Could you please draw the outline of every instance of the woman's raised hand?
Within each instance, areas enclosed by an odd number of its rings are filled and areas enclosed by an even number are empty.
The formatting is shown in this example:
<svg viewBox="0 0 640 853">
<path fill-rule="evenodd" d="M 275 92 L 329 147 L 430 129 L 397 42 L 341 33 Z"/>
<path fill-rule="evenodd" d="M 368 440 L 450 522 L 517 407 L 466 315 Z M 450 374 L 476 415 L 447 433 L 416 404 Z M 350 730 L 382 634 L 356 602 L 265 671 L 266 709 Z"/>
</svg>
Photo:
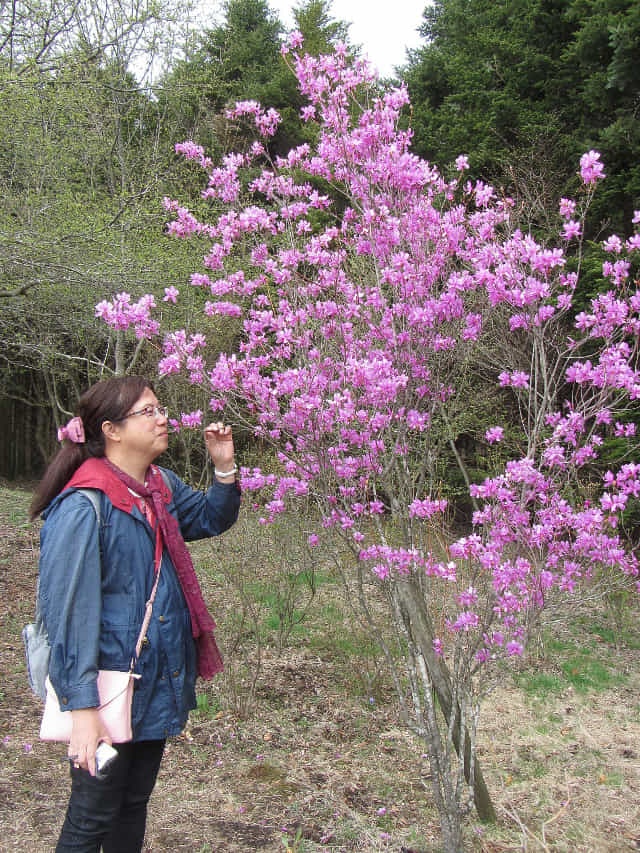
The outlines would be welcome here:
<svg viewBox="0 0 640 853">
<path fill-rule="evenodd" d="M 215 471 L 217 479 L 225 479 L 221 475 L 228 474 L 229 477 L 234 476 L 236 472 L 234 460 L 234 446 L 231 426 L 226 426 L 221 422 L 209 424 L 204 431 L 205 440 L 209 454 L 214 464 Z"/>
</svg>

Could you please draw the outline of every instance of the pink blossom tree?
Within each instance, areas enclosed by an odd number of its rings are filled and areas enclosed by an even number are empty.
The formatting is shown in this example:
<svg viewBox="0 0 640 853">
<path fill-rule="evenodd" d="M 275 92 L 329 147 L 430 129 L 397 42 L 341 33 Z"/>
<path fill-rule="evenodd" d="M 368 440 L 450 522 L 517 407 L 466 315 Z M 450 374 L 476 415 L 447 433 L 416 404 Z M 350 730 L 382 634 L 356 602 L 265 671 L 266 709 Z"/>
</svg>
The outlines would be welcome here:
<svg viewBox="0 0 640 853">
<path fill-rule="evenodd" d="M 522 655 L 538 616 L 548 604 L 594 582 L 601 572 L 635 578 L 639 567 L 618 526 L 630 500 L 640 496 L 640 465 L 625 461 L 594 483 L 593 465 L 608 434 L 634 441 L 627 413 L 640 393 L 638 358 L 640 295 L 629 274 L 640 237 L 607 240 L 606 289 L 574 320 L 571 306 L 580 271 L 568 272 L 564 249 L 545 247 L 515 226 L 513 205 L 484 183 L 465 180 L 466 157 L 459 157 L 451 180 L 410 152 L 411 130 L 402 129 L 401 114 L 409 101 L 404 87 L 382 93 L 365 64 L 347 62 L 345 48 L 316 59 L 302 54 L 297 33 L 284 48 L 308 102 L 302 117 L 317 124 L 317 141 L 270 163 L 263 142 L 277 127 L 278 115 L 251 101 L 238 104 L 228 117 L 253 123 L 257 139 L 251 150 L 227 155 L 217 167 L 193 141 L 176 146 L 178 152 L 202 166 L 208 181 L 202 196 L 211 202 L 212 219 L 205 223 L 177 201 L 165 200 L 173 218 L 168 231 L 178 237 L 203 236 L 211 240 L 202 271 L 194 272 L 190 284 L 209 293 L 198 334 L 176 331 L 166 336 L 160 374 L 183 372 L 211 389 L 211 408 L 275 448 L 277 467 L 242 469 L 243 490 L 264 492 L 263 521 L 266 525 L 298 500 L 312 501 L 318 510 L 318 527 L 309 531 L 309 544 L 320 546 L 324 535 L 338 536 L 347 550 L 355 599 L 383 649 L 398 696 L 403 721 L 424 740 L 431 765 L 434 800 L 440 815 L 444 851 L 457 853 L 463 846 L 463 818 L 475 804 L 481 819 L 495 816 L 474 752 L 480 704 L 502 667 Z M 519 411 L 517 453 L 500 474 L 469 486 L 476 510 L 470 535 L 455 539 L 447 529 L 447 501 L 439 494 L 435 463 L 450 437 L 451 417 L 476 389 L 479 374 Z M 583 213 L 604 171 L 597 152 L 581 158 L 582 198 L 560 202 L 561 241 L 581 241 Z M 241 319 L 243 334 L 239 351 L 220 355 L 215 364 L 204 363 L 207 317 L 221 314 Z M 98 310 L 109 323 L 132 321 L 142 335 L 150 334 L 151 301 L 132 306 L 122 297 Z M 382 627 L 371 609 L 371 589 L 387 601 L 387 616 Z M 494 425 L 485 432 L 488 446 L 503 441 L 506 425 Z"/>
</svg>

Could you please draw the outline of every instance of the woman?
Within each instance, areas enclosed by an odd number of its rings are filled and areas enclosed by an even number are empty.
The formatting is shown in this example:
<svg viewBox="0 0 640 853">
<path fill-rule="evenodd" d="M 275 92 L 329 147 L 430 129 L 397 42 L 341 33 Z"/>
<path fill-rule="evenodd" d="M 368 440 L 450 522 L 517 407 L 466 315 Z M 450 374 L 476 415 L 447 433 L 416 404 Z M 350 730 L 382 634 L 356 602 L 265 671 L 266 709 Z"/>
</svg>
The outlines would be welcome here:
<svg viewBox="0 0 640 853">
<path fill-rule="evenodd" d="M 33 518 L 42 512 L 39 600 L 51 647 L 49 677 L 63 708 L 73 716 L 69 750 L 72 785 L 69 804 L 56 852 L 140 853 L 144 837 L 147 803 L 154 786 L 167 737 L 180 734 L 195 703 L 196 675 L 209 678 L 223 667 L 213 634 L 214 622 L 205 607 L 185 542 L 224 533 L 236 520 L 240 502 L 231 429 L 221 423 L 208 425 L 203 435 L 214 466 L 214 483 L 205 495 L 188 487 L 172 471 L 162 471 L 151 463 L 167 448 L 167 409 L 159 405 L 152 385 L 142 377 L 123 377 L 99 382 L 81 396 L 77 417 L 58 433 L 64 444 L 44 475 L 31 506 Z M 118 755 L 104 778 L 96 778 L 95 751 L 101 741 L 111 742 L 98 717 L 97 669 L 128 670 L 158 567 L 160 572 L 151 620 L 137 665 L 132 712 L 133 741 L 115 745 Z M 99 490 L 99 514 L 82 488 Z"/>
</svg>

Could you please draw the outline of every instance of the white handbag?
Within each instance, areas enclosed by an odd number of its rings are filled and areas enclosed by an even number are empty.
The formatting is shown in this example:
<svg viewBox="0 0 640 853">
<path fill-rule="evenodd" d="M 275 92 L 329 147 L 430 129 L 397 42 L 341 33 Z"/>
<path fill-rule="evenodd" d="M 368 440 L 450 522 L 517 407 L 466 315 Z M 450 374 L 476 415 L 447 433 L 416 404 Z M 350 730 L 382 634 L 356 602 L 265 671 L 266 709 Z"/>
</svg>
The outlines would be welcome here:
<svg viewBox="0 0 640 853">
<path fill-rule="evenodd" d="M 149 599 L 146 604 L 145 615 L 136 645 L 135 654 L 128 671 L 99 670 L 97 684 L 100 702 L 98 713 L 113 743 L 124 743 L 132 740 L 132 720 L 131 716 L 134 684 L 141 676 L 134 672 L 135 663 L 139 657 L 150 621 L 160 574 L 160 565 L 158 564 L 154 585 Z M 57 695 L 47 675 L 45 683 L 46 689 L 45 707 L 40 729 L 40 739 L 46 741 L 70 742 L 72 728 L 72 715 L 70 711 L 62 709 Z"/>
<path fill-rule="evenodd" d="M 123 743 L 132 740 L 132 728 L 131 715 L 134 683 L 140 676 L 131 670 L 127 672 L 108 670 L 99 670 L 97 684 L 100 703 L 97 712 L 113 743 Z M 62 711 L 58 698 L 47 676 L 45 707 L 40 729 L 40 740 L 48 741 L 70 742 L 72 729 L 72 714 L 68 711 Z"/>
</svg>

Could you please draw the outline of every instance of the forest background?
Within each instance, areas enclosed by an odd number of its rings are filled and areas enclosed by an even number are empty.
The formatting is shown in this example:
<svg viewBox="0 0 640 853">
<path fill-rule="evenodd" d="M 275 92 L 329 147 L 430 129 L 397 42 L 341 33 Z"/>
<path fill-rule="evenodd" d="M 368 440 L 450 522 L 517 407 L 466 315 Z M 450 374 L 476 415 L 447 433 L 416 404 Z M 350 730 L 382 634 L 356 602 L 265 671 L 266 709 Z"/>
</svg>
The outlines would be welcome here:
<svg viewBox="0 0 640 853">
<path fill-rule="evenodd" d="M 37 476 L 54 449 L 55 427 L 65 421 L 79 392 L 101 375 L 117 372 L 154 373 L 158 345 L 128 337 L 94 318 L 94 305 L 125 290 L 133 297 L 152 292 L 160 308 L 176 289 L 183 295 L 169 315 L 174 326 L 190 329 L 202 307 L 187 295 L 189 278 L 202 260 L 201 246 L 167 238 L 163 197 L 186 199 L 197 213 L 200 204 L 200 175 L 177 160 L 174 143 L 193 138 L 215 159 L 243 144 L 237 126 L 224 117 L 227 105 L 248 98 L 278 110 L 283 119 L 269 152 L 282 155 L 313 132 L 300 119 L 301 96 L 279 50 L 284 28 L 266 0 L 230 0 L 218 10 L 217 23 L 197 26 L 188 4 L 142 0 L 10 2 L 0 2 L 0 179 L 4 203 L 0 212 L 0 406 L 4 440 L 0 454 L 0 474 L 10 478 Z M 631 0 L 501 0 L 488 6 L 476 0 L 444 0 L 425 7 L 421 45 L 396 72 L 409 88 L 415 152 L 443 169 L 460 154 L 468 155 L 471 177 L 485 179 L 515 198 L 530 230 L 542 239 L 556 216 L 558 198 L 575 190 L 577 160 L 584 150 L 600 150 L 608 176 L 592 207 L 587 232 L 587 259 L 576 311 L 593 296 L 600 285 L 601 241 L 612 232 L 629 237 L 640 192 L 639 78 L 640 10 Z M 452 456 L 462 453 L 473 480 L 483 476 L 487 445 L 483 437 L 493 415 L 481 402 L 450 428 L 451 460 L 443 460 L 447 493 L 459 497 L 463 514 L 465 486 Z M 349 25 L 333 18 L 329 0 L 308 0 L 293 11 L 309 54 L 327 53 L 339 38 L 349 43 Z M 158 389 L 173 411 L 207 410 L 202 390 L 174 378 Z M 209 346 L 229 353 L 237 346 L 238 324 L 229 317 L 210 320 Z M 188 430 L 180 432 L 172 450 L 174 464 L 200 470 Z"/>
<path fill-rule="evenodd" d="M 176 142 L 193 138 L 218 163 L 233 171 L 233 151 L 249 151 L 252 138 L 229 118 L 228 106 L 241 99 L 250 113 L 254 100 L 277 110 L 283 120 L 267 144 L 272 158 L 316 137 L 317 128 L 300 120 L 304 102 L 279 50 L 283 27 L 265 1 L 233 0 L 222 8 L 221 23 L 196 27 L 189 8 L 170 3 L 86 4 L 81 1 L 2 5 L 0 134 L 4 207 L 0 214 L 2 406 L 2 473 L 13 478 L 36 476 L 55 447 L 55 428 L 68 417 L 77 394 L 99 376 L 132 372 L 154 375 L 161 350 L 156 337 L 136 336 L 117 320 L 106 325 L 98 319 L 118 292 L 139 303 L 142 322 L 151 299 L 163 330 L 207 331 L 206 363 L 242 351 L 242 329 L 233 310 L 212 318 L 198 289 L 187 286 L 209 246 L 203 236 L 181 242 L 168 239 L 167 213 L 183 201 L 203 222 L 218 205 L 202 198 L 199 168 L 176 160 Z M 514 198 L 514 220 L 543 247 L 558 229 L 558 199 L 567 210 L 580 187 L 576 167 L 581 154 L 581 176 L 587 186 L 601 177 L 600 150 L 607 176 L 590 209 L 584 232 L 567 222 L 582 238 L 567 250 L 567 266 L 581 268 L 570 316 L 560 319 L 561 330 L 569 334 L 573 318 L 607 287 L 601 276 L 602 261 L 620 237 L 629 237 L 638 219 L 637 57 L 639 12 L 626 3 L 497 3 L 487 10 L 480 3 L 458 0 L 425 7 L 422 48 L 410 53 L 398 76 L 406 81 L 412 101 L 400 119 L 414 131 L 414 151 L 451 175 L 463 160 L 479 192 L 491 181 L 499 199 Z M 468 391 L 429 431 L 430 445 L 422 454 L 438 498 L 448 498 L 453 531 L 466 530 L 478 485 L 517 452 L 518 413 L 485 377 L 456 352 L 454 366 Z M 179 414 L 207 409 L 210 390 L 192 376 L 157 380 L 158 396 L 171 408 L 175 434 L 168 462 L 201 487 L 210 474 L 200 455 L 199 416 Z M 297 7 L 294 18 L 310 54 L 328 53 L 339 39 L 348 44 L 348 26 L 332 18 L 330 4 L 316 0 Z M 436 659 L 441 650 L 425 628 L 418 660 L 428 660 L 440 707 L 450 706 L 449 737 L 458 738 L 457 713 Z M 243 409 L 236 438 L 243 465 L 269 467 L 257 427 Z M 414 634 L 413 605 L 424 604 L 420 589 L 380 576 L 411 638 Z M 439 810 L 446 850 L 460 850 L 462 804 L 456 799 Z M 636 446 L 617 431 L 588 469 L 592 479 Z M 338 220 L 350 221 L 338 186 L 328 187 Z M 624 519 L 624 535 L 637 536 L 635 503 Z M 476 767 L 475 802 L 482 820 L 491 818 L 482 812 L 481 773 Z M 514 344 L 494 335 L 490 343 L 501 358 Z M 454 686 L 473 703 L 479 698 L 459 677 Z M 257 259 L 258 251 L 239 257 L 239 275 Z M 418 501 L 420 513 L 427 515 L 442 502 Z M 179 147 L 192 160 L 202 150 L 190 143 Z M 626 615 L 629 588 L 623 587 L 619 617 Z M 265 535 L 251 540 L 265 561 Z M 414 646 L 399 639 L 400 652 L 409 651 L 409 676 Z M 441 600 L 428 601 L 444 620 Z M 635 424 L 625 424 L 624 436 L 633 439 Z M 471 586 L 457 600 L 461 607 L 474 590 Z M 386 106 L 405 101 L 396 91 Z M 380 94 L 395 81 L 379 81 Z M 395 517 L 394 491 L 386 491 Z M 429 743 L 429 759 L 442 757 Z M 418 699 L 431 697 L 427 682 Z M 545 348 L 554 346 L 545 329 Z M 192 215 L 177 211 L 181 223 Z M 633 420 L 636 405 L 624 411 Z M 552 565 L 546 554 L 539 568 Z M 278 558 L 290 551 L 276 546 Z"/>
</svg>

